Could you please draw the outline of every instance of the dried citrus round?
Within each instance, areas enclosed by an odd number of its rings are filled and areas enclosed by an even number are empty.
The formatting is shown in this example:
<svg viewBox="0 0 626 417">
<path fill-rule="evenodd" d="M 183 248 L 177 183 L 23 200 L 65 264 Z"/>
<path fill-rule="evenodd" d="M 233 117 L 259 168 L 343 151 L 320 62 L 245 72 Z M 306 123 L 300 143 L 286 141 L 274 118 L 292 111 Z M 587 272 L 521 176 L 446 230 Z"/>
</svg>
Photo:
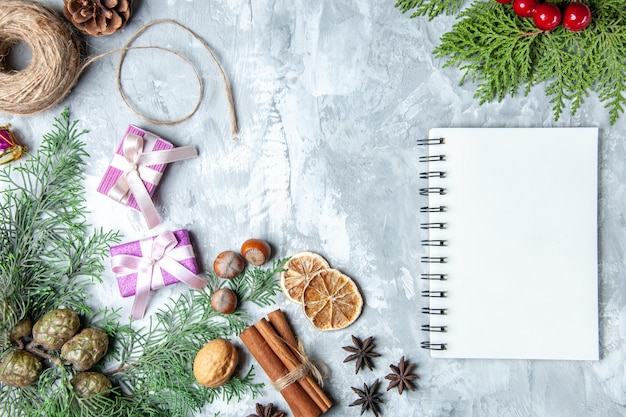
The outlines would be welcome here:
<svg viewBox="0 0 626 417">
<path fill-rule="evenodd" d="M 335 269 L 326 269 L 315 274 L 304 288 L 302 296 L 304 314 L 317 329 L 326 331 L 342 329 L 353 323 L 361 313 L 363 305 L 363 299 L 357 286 L 351 278 Z"/>
<path fill-rule="evenodd" d="M 283 292 L 289 301 L 298 304 L 302 304 L 302 293 L 306 285 L 313 275 L 323 270 L 330 268 L 329 263 L 320 255 L 316 253 L 306 251 L 297 253 L 291 256 L 289 260 L 285 265 L 285 270 L 280 273 L 280 284 Z"/>
</svg>

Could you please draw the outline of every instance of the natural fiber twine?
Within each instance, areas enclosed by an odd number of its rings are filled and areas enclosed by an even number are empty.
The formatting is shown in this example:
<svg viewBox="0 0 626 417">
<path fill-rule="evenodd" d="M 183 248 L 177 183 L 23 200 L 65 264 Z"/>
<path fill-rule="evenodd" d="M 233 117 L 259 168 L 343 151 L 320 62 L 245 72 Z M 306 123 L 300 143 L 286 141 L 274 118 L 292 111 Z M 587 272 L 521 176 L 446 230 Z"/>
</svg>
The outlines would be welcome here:
<svg viewBox="0 0 626 417">
<path fill-rule="evenodd" d="M 85 59 L 81 56 L 82 44 L 70 24 L 48 7 L 32 0 L 0 0 L 0 112 L 15 115 L 31 115 L 50 109 L 63 100 L 77 83 L 81 74 L 94 62 L 106 56 L 121 52 L 117 70 L 117 88 L 125 104 L 139 117 L 153 124 L 175 124 L 186 120 L 195 114 L 201 104 L 203 93 L 203 85 L 201 76 L 188 58 L 176 51 L 158 46 L 131 46 L 134 41 L 150 27 L 161 24 L 171 24 L 183 30 L 200 42 L 216 65 L 223 82 L 230 113 L 231 133 L 234 137 L 238 131 L 234 102 L 227 78 L 215 55 L 207 43 L 188 28 L 172 20 L 159 20 L 148 23 L 137 31 L 126 43 L 123 48 L 113 50 Z M 121 75 L 124 61 L 129 50 L 156 49 L 175 55 L 194 70 L 199 89 L 198 98 L 194 107 L 186 116 L 173 120 L 158 120 L 146 116 L 132 106 L 122 88 Z M 12 47 L 19 42 L 23 42 L 32 50 L 32 57 L 27 67 L 21 70 L 16 70 L 8 67 L 7 59 Z"/>
<path fill-rule="evenodd" d="M 31 115 L 48 109 L 59 103 L 70 91 L 77 82 L 81 71 L 80 42 L 64 21 L 51 9 L 33 1 L 17 0 L 1 0 L 0 5 L 0 112 L 18 115 Z M 32 59 L 27 67 L 19 71 L 7 67 L 6 60 L 11 49 L 18 41 L 28 45 L 32 52 Z"/>
</svg>

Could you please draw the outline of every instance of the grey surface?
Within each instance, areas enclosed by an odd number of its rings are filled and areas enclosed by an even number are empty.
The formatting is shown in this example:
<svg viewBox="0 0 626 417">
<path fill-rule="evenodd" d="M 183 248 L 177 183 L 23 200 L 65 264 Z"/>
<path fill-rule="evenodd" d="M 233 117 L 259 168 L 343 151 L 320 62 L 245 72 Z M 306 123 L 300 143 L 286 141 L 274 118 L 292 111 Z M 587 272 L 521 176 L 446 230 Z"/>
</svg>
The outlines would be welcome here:
<svg viewBox="0 0 626 417">
<path fill-rule="evenodd" d="M 326 362 L 331 373 L 325 389 L 336 403 L 329 416 L 359 415 L 359 409 L 347 405 L 357 397 L 349 388 L 384 377 L 402 355 L 418 365 L 418 390 L 400 396 L 391 391 L 384 394 L 383 416 L 610 417 L 626 415 L 624 264 L 625 134 L 626 116 L 610 127 L 606 113 L 592 93 L 575 117 L 565 114 L 555 123 L 542 86 L 534 87 L 529 95 L 480 106 L 473 98 L 475 84 L 458 85 L 461 73 L 431 56 L 441 34 L 451 28 L 454 18 L 410 19 L 393 7 L 394 0 L 348 1 L 151 0 L 135 2 L 135 15 L 125 31 L 109 37 L 89 40 L 92 55 L 118 48 L 141 26 L 156 19 L 173 18 L 199 34 L 216 52 L 232 84 L 241 132 L 236 140 L 230 139 L 225 97 L 214 65 L 199 44 L 174 27 L 153 28 L 137 43 L 172 47 L 189 57 L 203 77 L 206 89 L 199 112 L 186 122 L 173 126 L 158 126 L 142 121 L 124 105 L 115 86 L 117 56 L 105 57 L 92 65 L 66 100 L 56 108 L 33 117 L 0 116 L 0 122 L 10 122 L 28 147 L 35 148 L 65 105 L 89 132 L 87 177 L 89 220 L 96 226 L 121 230 L 128 241 L 148 235 L 138 215 L 94 191 L 129 122 L 158 134 L 178 145 L 196 145 L 200 158 L 169 165 L 155 200 L 165 229 L 187 228 L 193 233 L 199 259 L 207 269 L 219 251 L 238 248 L 247 237 L 262 237 L 271 242 L 280 258 L 305 249 L 321 253 L 335 267 L 352 276 L 361 286 L 365 299 L 364 313 L 354 325 L 343 331 L 323 333 L 312 328 L 296 306 L 279 297 L 276 304 L 286 311 L 312 357 Z M 433 360 L 418 347 L 423 337 L 418 327 L 423 324 L 420 273 L 419 187 L 416 140 L 434 126 L 477 127 L 599 126 L 600 130 L 599 236 L 601 360 L 597 362 L 472 360 Z M 123 75 L 124 88 L 133 103 L 156 117 L 181 116 L 192 108 L 197 91 L 191 70 L 173 55 L 151 50 L 129 54 Z M 375 360 L 375 369 L 354 373 L 353 364 L 342 364 L 351 335 L 375 337 L 382 357 Z M 287 412 L 285 401 L 268 386 L 262 397 L 228 405 L 217 402 L 202 415 L 242 416 L 252 413 L 254 402 L 273 402 Z M 94 289 L 94 305 L 121 306 L 129 314 L 131 301 L 119 298 L 112 272 L 105 271 L 104 284 Z M 147 314 L 186 288 L 172 285 L 153 295 Z M 270 309 L 252 311 L 258 319 Z M 268 382 L 260 369 L 256 380 Z M 62 2 L 46 0 L 57 9 Z"/>
</svg>

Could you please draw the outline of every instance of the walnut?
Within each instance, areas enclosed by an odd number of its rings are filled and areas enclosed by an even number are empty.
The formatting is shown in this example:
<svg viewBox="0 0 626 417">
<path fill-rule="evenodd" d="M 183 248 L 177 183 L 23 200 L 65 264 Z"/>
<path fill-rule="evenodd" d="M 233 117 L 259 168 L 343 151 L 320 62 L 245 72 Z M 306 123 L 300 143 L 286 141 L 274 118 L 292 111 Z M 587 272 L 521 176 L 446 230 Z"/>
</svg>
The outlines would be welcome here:
<svg viewBox="0 0 626 417">
<path fill-rule="evenodd" d="M 122 29 L 130 18 L 132 13 L 132 0 L 64 0 L 64 6 L 63 11 L 66 18 L 81 31 L 89 35 L 96 36 L 110 35 Z"/>
<path fill-rule="evenodd" d="M 238 354 L 236 349 L 230 341 L 218 338 L 207 343 L 197 354 L 193 366 L 194 376 L 199 383 L 210 388 L 216 388 L 227 382 L 231 377 L 238 363 Z"/>
</svg>

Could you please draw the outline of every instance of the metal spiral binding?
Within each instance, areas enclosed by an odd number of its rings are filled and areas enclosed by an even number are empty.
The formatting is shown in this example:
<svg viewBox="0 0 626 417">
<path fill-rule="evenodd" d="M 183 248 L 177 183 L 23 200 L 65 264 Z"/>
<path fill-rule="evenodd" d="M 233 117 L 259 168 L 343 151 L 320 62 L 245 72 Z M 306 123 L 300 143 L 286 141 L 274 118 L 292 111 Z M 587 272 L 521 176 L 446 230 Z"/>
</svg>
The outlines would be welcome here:
<svg viewBox="0 0 626 417">
<path fill-rule="evenodd" d="M 443 298 L 447 297 L 447 292 L 445 291 L 435 291 L 425 290 L 420 292 L 422 297 L 439 298 Z"/>
<path fill-rule="evenodd" d="M 435 194 L 444 195 L 446 191 L 445 188 L 439 187 L 426 187 L 424 188 L 420 188 L 419 193 L 420 195 L 427 196 L 430 194 Z"/>
<path fill-rule="evenodd" d="M 428 280 L 436 280 L 443 281 L 447 279 L 447 276 L 444 274 L 436 274 L 426 273 L 422 273 L 421 275 L 421 279 Z"/>
<path fill-rule="evenodd" d="M 445 229 L 446 227 L 446 223 L 436 222 L 438 223 L 421 223 L 420 226 L 421 229 Z"/>
<path fill-rule="evenodd" d="M 420 172 L 419 178 L 421 179 L 436 178 L 445 178 L 446 174 L 445 172 L 441 171 L 427 171 L 425 172 Z"/>
<path fill-rule="evenodd" d="M 422 240 L 421 243 L 422 246 L 447 246 L 447 241 L 445 240 Z"/>
<path fill-rule="evenodd" d="M 447 309 L 437 308 L 424 307 L 420 310 L 423 314 L 436 315 L 446 315 L 447 313 Z"/>
<path fill-rule="evenodd" d="M 424 349 L 433 350 L 445 350 L 447 346 L 443 343 L 432 343 L 425 341 L 420 343 L 420 347 Z"/>
<path fill-rule="evenodd" d="M 445 326 L 436 326 L 426 325 L 422 325 L 421 328 L 422 331 L 433 332 L 445 332 L 447 331 L 447 327 Z"/>
<path fill-rule="evenodd" d="M 421 213 L 442 212 L 444 212 L 448 209 L 444 206 L 431 207 L 425 206 L 427 207 L 421 207 L 420 210 Z"/>
<path fill-rule="evenodd" d="M 435 196 L 444 196 L 446 193 L 446 188 L 437 185 L 437 186 L 428 185 L 419 189 L 419 194 L 426 197 Z M 446 178 L 446 172 L 439 170 L 427 170 L 419 173 L 419 178 L 425 180 L 429 181 L 433 179 L 437 180 Z M 439 221 L 428 221 L 420 223 L 420 228 L 428 231 L 446 229 L 447 224 Z M 447 246 L 447 240 L 436 238 L 434 239 L 430 237 L 421 241 L 422 246 L 427 247 L 443 247 Z M 430 154 L 428 155 L 419 157 L 419 162 L 423 163 L 442 162 L 446 160 L 445 154 Z M 443 264 L 447 263 L 447 258 L 443 256 L 429 256 L 422 256 L 420 261 L 424 264 Z M 434 290 L 421 290 L 421 296 L 425 298 L 447 298 L 447 291 Z M 444 273 L 433 273 L 429 272 L 421 274 L 421 279 L 431 281 L 446 281 L 448 276 Z M 444 205 L 429 205 L 421 208 L 419 213 L 445 213 L 448 208 Z M 428 307 L 424 307 L 420 310 L 423 314 L 441 316 L 447 314 L 447 308 L 436 308 L 430 307 L 430 302 Z M 421 342 L 421 348 L 431 350 L 446 350 L 448 344 L 444 343 L 431 343 L 430 340 Z M 444 138 L 430 138 L 417 140 L 417 145 L 432 146 L 444 144 L 445 142 Z M 447 332 L 447 327 L 442 325 L 436 325 L 426 324 L 421 326 L 421 331 L 430 332 L 443 333 Z"/>
<path fill-rule="evenodd" d="M 445 161 L 445 155 L 430 155 L 428 156 L 420 156 L 419 158 L 419 162 L 436 162 Z"/>
</svg>

